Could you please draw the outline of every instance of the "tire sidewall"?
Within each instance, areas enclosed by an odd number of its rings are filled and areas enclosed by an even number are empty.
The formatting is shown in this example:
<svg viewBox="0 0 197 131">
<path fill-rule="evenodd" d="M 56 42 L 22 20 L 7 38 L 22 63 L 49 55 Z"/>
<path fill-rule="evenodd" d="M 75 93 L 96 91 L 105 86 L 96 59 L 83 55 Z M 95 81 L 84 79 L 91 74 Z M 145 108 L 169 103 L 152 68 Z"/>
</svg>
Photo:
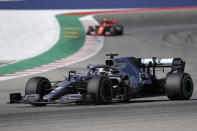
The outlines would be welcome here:
<svg viewBox="0 0 197 131">
<path fill-rule="evenodd" d="M 96 76 L 94 77 L 90 80 L 89 81 L 87 87 L 87 93 L 89 94 L 93 94 L 94 98 L 92 99 L 95 99 L 97 105 L 98 104 L 107 104 L 111 102 L 113 95 L 113 87 L 112 83 L 109 79 L 109 78 L 102 76 Z M 106 97 L 104 93 L 105 90 L 108 90 L 104 88 L 106 88 L 106 85 L 109 85 L 110 94 L 109 97 Z"/>
<path fill-rule="evenodd" d="M 123 26 L 121 25 L 117 25 L 116 24 L 115 29 L 118 35 L 122 35 L 123 33 Z"/>
<path fill-rule="evenodd" d="M 51 91 L 46 91 L 46 89 L 48 89 L 52 88 L 50 81 L 46 78 L 42 77 L 33 77 L 29 79 L 26 85 L 25 90 L 25 95 L 36 94 L 40 95 L 39 96 L 39 101 L 42 101 L 44 95 L 48 94 Z M 43 106 L 47 104 L 42 103 L 30 103 L 31 105 L 38 106 Z M 42 84 L 46 84 L 48 85 L 47 87 L 44 85 Z"/>
<path fill-rule="evenodd" d="M 116 30 L 114 26 L 111 26 L 109 30 L 111 34 L 112 35 L 116 35 Z"/>
<path fill-rule="evenodd" d="M 192 97 L 193 89 L 193 82 L 190 75 L 186 73 L 185 73 L 182 78 L 181 83 L 181 91 L 183 99 L 187 100 L 190 99 L 191 95 Z M 189 85 L 191 87 L 188 87 L 188 85 L 186 84 L 191 84 Z M 190 88 L 191 89 L 186 89 L 189 88 Z"/>
<path fill-rule="evenodd" d="M 112 89 L 112 85 L 113 86 L 110 80 L 106 77 L 101 77 L 100 80 L 98 90 L 98 95 L 100 103 L 105 104 L 107 104 L 111 102 L 113 96 L 112 91 L 113 93 Z M 106 93 L 107 91 L 107 95 L 106 97 Z"/>
<path fill-rule="evenodd" d="M 170 100 L 187 100 L 191 98 L 193 91 L 193 83 L 192 79 L 190 75 L 186 73 L 176 73 L 172 74 L 169 74 L 167 77 L 165 88 L 166 92 L 166 94 Z"/>
<path fill-rule="evenodd" d="M 92 34 L 90 33 L 94 32 L 94 28 L 91 26 L 89 26 L 87 32 L 87 34 Z"/>
</svg>

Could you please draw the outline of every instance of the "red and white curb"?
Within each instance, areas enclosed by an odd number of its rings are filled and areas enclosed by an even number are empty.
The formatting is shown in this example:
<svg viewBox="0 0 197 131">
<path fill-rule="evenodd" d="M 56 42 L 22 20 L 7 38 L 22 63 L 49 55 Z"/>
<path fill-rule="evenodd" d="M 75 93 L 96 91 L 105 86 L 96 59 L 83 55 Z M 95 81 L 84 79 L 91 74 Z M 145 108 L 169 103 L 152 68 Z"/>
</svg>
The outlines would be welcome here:
<svg viewBox="0 0 197 131">
<path fill-rule="evenodd" d="M 81 46 L 81 49 L 72 55 L 68 57 L 58 60 L 55 61 L 51 63 L 30 69 L 25 70 L 20 72 L 17 72 L 9 74 L 4 75 L 0 75 L 0 81 L 3 80 L 5 80 L 17 78 L 31 75 L 44 72 L 58 68 L 67 66 L 84 60 L 96 55 L 103 46 L 104 42 L 104 40 L 103 36 L 86 36 L 86 39 L 84 44 L 82 48 Z M 86 32 L 88 27 L 88 26 L 93 25 L 91 26 L 98 25 L 98 22 L 94 19 L 92 15 L 88 15 L 83 17 L 82 17 L 79 19 L 83 25 L 85 29 Z"/>
</svg>

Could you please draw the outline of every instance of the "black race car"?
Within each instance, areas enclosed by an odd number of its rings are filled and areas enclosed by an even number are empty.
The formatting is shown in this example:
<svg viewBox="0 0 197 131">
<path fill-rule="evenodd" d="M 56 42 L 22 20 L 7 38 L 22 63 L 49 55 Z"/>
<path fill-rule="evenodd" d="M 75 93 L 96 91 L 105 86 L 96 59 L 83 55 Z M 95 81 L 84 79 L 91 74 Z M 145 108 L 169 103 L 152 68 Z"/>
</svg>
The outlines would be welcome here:
<svg viewBox="0 0 197 131">
<path fill-rule="evenodd" d="M 51 82 L 46 78 L 42 77 L 34 77 L 28 80 L 25 89 L 25 96 L 23 96 L 19 93 L 10 93 L 10 103 L 23 103 L 30 104 L 36 106 L 43 106 L 47 104 L 62 103 L 68 103 L 72 102 L 77 103 L 82 103 L 93 102 L 97 104 L 107 104 L 114 100 L 118 100 L 126 102 L 134 98 L 148 97 L 159 96 L 167 96 L 171 100 L 187 100 L 191 98 L 193 91 L 193 82 L 191 77 L 188 73 L 184 73 L 185 63 L 181 58 L 170 58 L 158 59 L 154 57 L 152 58 L 146 59 L 131 57 L 113 58 L 119 54 L 107 54 L 107 56 L 110 56 L 110 59 L 106 60 L 106 64 L 100 65 L 88 65 L 89 72 L 85 75 L 81 75 L 75 71 L 69 71 L 69 75 L 63 81 Z M 166 70 L 170 70 L 161 78 L 157 78 L 156 73 Z"/>
</svg>

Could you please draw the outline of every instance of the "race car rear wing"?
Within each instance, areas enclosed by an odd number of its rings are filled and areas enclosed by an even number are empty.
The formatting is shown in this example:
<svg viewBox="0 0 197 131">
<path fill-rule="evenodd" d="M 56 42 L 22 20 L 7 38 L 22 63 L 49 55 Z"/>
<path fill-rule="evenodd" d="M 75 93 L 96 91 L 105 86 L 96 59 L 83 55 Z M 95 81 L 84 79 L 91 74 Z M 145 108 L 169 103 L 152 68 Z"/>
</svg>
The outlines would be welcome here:
<svg viewBox="0 0 197 131">
<path fill-rule="evenodd" d="M 180 58 L 166 58 L 160 59 L 160 60 L 155 57 L 151 58 L 141 59 L 141 62 L 142 66 L 144 69 L 145 71 L 145 68 L 148 68 L 148 70 L 151 68 L 153 68 L 153 73 L 155 70 L 155 68 L 160 67 L 167 68 L 171 68 L 171 71 L 169 72 L 176 72 L 174 71 L 180 72 L 184 72 L 185 65 L 185 61 L 184 61 Z"/>
</svg>

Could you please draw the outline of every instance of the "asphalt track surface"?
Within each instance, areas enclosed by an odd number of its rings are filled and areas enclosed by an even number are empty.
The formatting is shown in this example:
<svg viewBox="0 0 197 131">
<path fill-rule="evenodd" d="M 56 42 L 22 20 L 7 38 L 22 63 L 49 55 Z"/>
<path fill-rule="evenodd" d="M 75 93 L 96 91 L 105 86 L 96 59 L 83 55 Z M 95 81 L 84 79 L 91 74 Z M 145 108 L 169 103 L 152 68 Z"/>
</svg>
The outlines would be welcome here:
<svg viewBox="0 0 197 131">
<path fill-rule="evenodd" d="M 37 130 L 42 130 L 46 131 L 55 130 L 71 130 L 75 131 L 82 130 L 108 130 L 118 131 L 116 130 L 140 131 L 144 130 L 149 131 L 173 131 L 177 130 L 182 131 L 195 131 L 197 127 L 196 120 L 197 122 L 197 91 L 195 90 L 191 100 L 187 101 L 170 101 L 165 97 L 145 98 L 132 100 L 128 103 L 120 103 L 116 102 L 109 105 L 76 105 L 72 104 L 64 105 L 49 105 L 45 107 L 33 107 L 29 105 L 7 105 L 8 97 L 8 92 L 20 92 L 24 93 L 24 87 L 26 82 L 29 77 L 25 78 L 22 78 L 0 82 L 0 94 L 1 98 L 0 105 L 0 131 L 6 131 L 13 130 L 17 131 L 26 130 L 30 131 Z M 39 75 L 48 77 L 51 80 L 60 80 L 65 76 L 70 68 L 75 69 L 83 73 L 87 64 L 104 63 L 106 53 L 120 53 L 120 56 L 150 57 L 155 56 L 160 58 L 165 57 L 182 57 L 186 62 L 186 72 L 191 73 L 196 89 L 197 73 L 197 43 L 197 10 L 191 10 L 189 11 L 164 11 L 144 12 L 97 16 L 95 17 L 99 20 L 104 17 L 118 19 L 125 28 L 125 33 L 123 36 L 111 37 L 105 37 L 105 41 L 103 49 L 95 56 L 87 60 L 74 65 L 71 67 L 67 67 L 47 72 Z"/>
</svg>

